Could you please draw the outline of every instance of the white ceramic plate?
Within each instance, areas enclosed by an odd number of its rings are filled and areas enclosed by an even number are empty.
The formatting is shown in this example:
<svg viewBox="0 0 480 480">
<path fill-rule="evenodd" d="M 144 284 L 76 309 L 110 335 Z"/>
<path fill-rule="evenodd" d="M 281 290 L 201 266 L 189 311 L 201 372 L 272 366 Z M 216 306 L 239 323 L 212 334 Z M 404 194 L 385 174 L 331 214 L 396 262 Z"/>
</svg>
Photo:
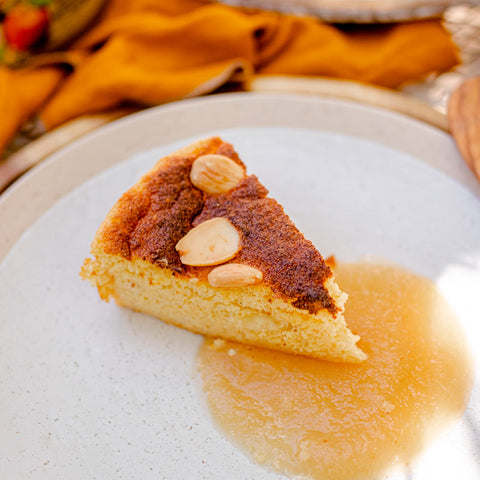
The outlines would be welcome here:
<svg viewBox="0 0 480 480">
<path fill-rule="evenodd" d="M 214 428 L 204 402 L 196 370 L 196 350 L 202 338 L 150 318 L 100 301 L 95 290 L 77 276 L 97 227 L 117 198 L 163 155 L 198 138 L 217 133 L 233 143 L 251 171 L 257 174 L 299 226 L 325 255 L 333 253 L 341 260 L 356 260 L 367 254 L 386 258 L 435 280 L 459 316 L 470 341 L 477 372 L 480 365 L 480 302 L 480 188 L 461 160 L 448 134 L 403 116 L 352 103 L 301 96 L 235 94 L 192 100 L 154 109 L 115 122 L 63 149 L 14 185 L 0 199 L 0 473 L 5 479 L 216 479 L 235 478 L 275 479 L 284 478 L 251 462 Z M 438 438 L 408 471 L 398 470 L 392 478 L 473 480 L 480 473 L 480 383 L 478 379 L 467 412 L 457 424 Z"/>
</svg>

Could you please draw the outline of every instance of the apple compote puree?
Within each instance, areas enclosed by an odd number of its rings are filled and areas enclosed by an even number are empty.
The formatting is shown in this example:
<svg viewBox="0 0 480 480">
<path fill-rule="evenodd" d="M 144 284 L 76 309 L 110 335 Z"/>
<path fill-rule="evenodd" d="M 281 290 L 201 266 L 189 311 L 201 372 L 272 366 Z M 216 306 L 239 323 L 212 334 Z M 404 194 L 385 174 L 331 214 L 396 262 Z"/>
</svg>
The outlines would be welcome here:
<svg viewBox="0 0 480 480">
<path fill-rule="evenodd" d="M 366 262 L 353 264 L 339 264 L 334 272 L 341 288 L 349 294 L 345 316 L 350 329 L 362 337 L 359 345 L 370 357 L 361 364 L 343 364 L 327 362 L 232 343 L 207 340 L 200 349 L 199 362 L 208 404 L 215 421 L 236 444 L 251 454 L 256 461 L 282 473 L 307 476 L 311 478 L 341 480 L 374 477 L 399 462 L 408 462 L 424 445 L 434 432 L 448 420 L 460 416 L 466 406 L 473 380 L 473 375 L 464 339 L 457 320 L 431 281 L 394 266 Z"/>
</svg>

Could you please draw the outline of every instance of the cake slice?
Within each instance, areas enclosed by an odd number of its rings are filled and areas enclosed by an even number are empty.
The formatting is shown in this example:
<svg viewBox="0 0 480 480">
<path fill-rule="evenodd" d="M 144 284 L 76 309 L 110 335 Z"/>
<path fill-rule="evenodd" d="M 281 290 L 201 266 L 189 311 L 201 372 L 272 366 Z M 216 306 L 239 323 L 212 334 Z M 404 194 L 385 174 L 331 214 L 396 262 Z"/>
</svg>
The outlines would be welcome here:
<svg viewBox="0 0 480 480">
<path fill-rule="evenodd" d="M 117 201 L 96 233 L 91 248 L 93 259 L 86 258 L 80 275 L 96 286 L 103 301 L 114 298 L 118 305 L 154 316 L 168 323 L 205 335 L 333 361 L 360 362 L 367 356 L 355 345 L 359 338 L 348 329 L 342 314 L 347 296 L 336 285 L 332 272 L 310 241 L 306 240 L 275 200 L 267 196 L 268 192 L 255 176 L 246 174 L 246 168 L 231 145 L 218 138 L 211 138 L 195 143 L 162 159 Z"/>
</svg>

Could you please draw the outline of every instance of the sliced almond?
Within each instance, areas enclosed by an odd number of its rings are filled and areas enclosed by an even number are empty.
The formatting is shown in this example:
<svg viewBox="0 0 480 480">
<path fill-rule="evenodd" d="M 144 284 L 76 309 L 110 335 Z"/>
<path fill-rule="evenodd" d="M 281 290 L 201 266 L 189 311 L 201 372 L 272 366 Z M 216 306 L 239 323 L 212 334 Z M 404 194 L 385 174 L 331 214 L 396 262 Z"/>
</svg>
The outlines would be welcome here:
<svg viewBox="0 0 480 480">
<path fill-rule="evenodd" d="M 211 286 L 216 287 L 237 287 L 249 285 L 261 282 L 263 278 L 262 272 L 255 268 L 241 264 L 230 263 L 230 264 L 223 265 L 215 268 L 209 273 L 208 280 Z"/>
<path fill-rule="evenodd" d="M 183 264 L 194 266 L 204 266 L 217 265 L 225 262 L 233 258 L 240 249 L 240 237 L 238 232 L 228 219 L 220 217 L 216 217 L 202 223 L 188 232 L 176 245 L 176 249 L 180 255 L 180 259 Z"/>
<path fill-rule="evenodd" d="M 194 186 L 208 193 L 224 193 L 232 189 L 242 180 L 245 175 L 244 169 L 228 157 L 222 155 L 212 154 L 208 154 L 199 157 L 195 160 L 191 168 L 190 179 Z"/>
</svg>

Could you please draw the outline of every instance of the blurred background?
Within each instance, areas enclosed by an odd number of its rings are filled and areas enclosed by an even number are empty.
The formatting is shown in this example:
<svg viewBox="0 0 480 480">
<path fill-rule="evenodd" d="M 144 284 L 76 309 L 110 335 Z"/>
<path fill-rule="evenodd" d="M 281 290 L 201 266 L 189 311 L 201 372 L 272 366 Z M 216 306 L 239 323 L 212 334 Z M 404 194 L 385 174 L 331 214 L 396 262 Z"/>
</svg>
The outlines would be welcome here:
<svg viewBox="0 0 480 480">
<path fill-rule="evenodd" d="M 197 0 L 0 0 L 0 191 L 48 155 L 82 135 L 117 118 L 142 109 L 197 96 L 239 91 L 301 93 L 344 98 L 404 113 L 452 133 L 465 160 L 480 179 L 480 7 L 478 1 L 440 0 L 228 0 L 221 2 Z"/>
</svg>

